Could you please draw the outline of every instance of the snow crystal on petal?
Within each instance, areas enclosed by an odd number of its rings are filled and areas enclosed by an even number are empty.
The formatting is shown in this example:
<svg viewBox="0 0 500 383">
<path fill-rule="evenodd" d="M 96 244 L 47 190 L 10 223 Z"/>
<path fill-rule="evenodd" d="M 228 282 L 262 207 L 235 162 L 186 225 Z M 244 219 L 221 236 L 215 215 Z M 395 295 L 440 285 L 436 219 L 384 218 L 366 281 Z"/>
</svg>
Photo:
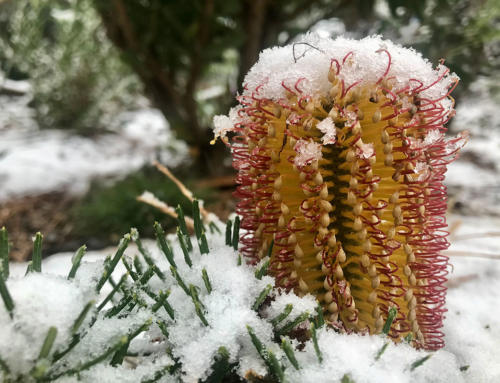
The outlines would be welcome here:
<svg viewBox="0 0 500 383">
<path fill-rule="evenodd" d="M 348 111 L 345 112 L 346 121 L 345 126 L 352 126 L 358 119 L 358 118 L 357 114 L 353 111 L 348 110 Z"/>
<path fill-rule="evenodd" d="M 331 117 L 327 117 L 315 126 L 315 127 L 323 133 L 322 141 L 324 145 L 330 144 L 334 144 L 336 141 L 336 128 L 334 123 Z"/>
<path fill-rule="evenodd" d="M 299 115 L 297 113 L 293 112 L 288 116 L 288 117 L 286 121 L 288 125 L 289 124 L 294 125 L 299 125 L 301 120 Z"/>
<path fill-rule="evenodd" d="M 371 157 L 374 155 L 375 151 L 373 143 L 369 143 L 365 144 L 366 143 L 360 143 L 357 147 L 356 154 L 361 158 L 362 158 L 366 159 Z"/>
<path fill-rule="evenodd" d="M 455 153 L 463 147 L 467 142 L 469 138 L 469 133 L 468 131 L 465 131 L 458 133 L 456 137 L 447 142 L 446 147 L 446 151 L 448 155 L 450 155 Z"/>
<path fill-rule="evenodd" d="M 310 141 L 304 140 L 298 140 L 294 148 L 297 154 L 294 160 L 294 164 L 299 167 L 307 165 L 314 161 L 316 161 L 322 158 L 322 145 L 311 140 Z"/>
<path fill-rule="evenodd" d="M 414 168 L 414 173 L 418 174 L 418 181 L 422 181 L 426 179 L 430 171 L 429 165 L 427 163 L 423 162 L 417 162 Z"/>
<path fill-rule="evenodd" d="M 442 138 L 443 136 L 443 134 L 438 130 L 440 129 L 432 129 L 428 131 L 423 143 L 425 146 L 430 145 L 436 142 Z"/>
<path fill-rule="evenodd" d="M 213 117 L 214 131 L 214 135 L 215 139 L 219 137 L 223 139 L 226 137 L 227 133 L 234 130 L 234 124 L 231 118 L 225 115 L 218 115 Z"/>
</svg>

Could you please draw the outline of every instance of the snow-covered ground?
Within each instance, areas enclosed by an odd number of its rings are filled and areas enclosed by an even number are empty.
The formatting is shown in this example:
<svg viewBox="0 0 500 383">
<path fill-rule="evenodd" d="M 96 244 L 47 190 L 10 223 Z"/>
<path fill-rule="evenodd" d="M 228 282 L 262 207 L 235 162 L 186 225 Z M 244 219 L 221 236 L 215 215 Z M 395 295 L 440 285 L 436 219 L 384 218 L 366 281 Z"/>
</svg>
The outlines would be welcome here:
<svg viewBox="0 0 500 383">
<path fill-rule="evenodd" d="M 82 194 L 87 190 L 91 181 L 95 179 L 118 178 L 134 171 L 155 159 L 167 165 L 173 167 L 186 160 L 187 146 L 181 141 L 175 140 L 163 115 L 156 109 L 147 108 L 121 114 L 112 128 L 114 132 L 91 138 L 79 136 L 60 130 L 39 130 L 33 120 L 32 111 L 27 105 L 30 99 L 29 91 L 27 95 L 14 97 L 0 95 L 0 181 L 1 187 L 0 201 L 19 196 L 64 190 L 74 194 Z M 11 86 L 15 86 L 23 91 L 29 90 L 29 86 L 12 82 Z"/>
<path fill-rule="evenodd" d="M 444 325 L 446 345 L 444 349 L 432 354 L 431 358 L 413 372 L 408 369 L 408 364 L 430 353 L 414 350 L 406 345 L 390 345 L 377 362 L 373 357 L 385 342 L 380 336 L 339 335 L 329 331 L 322 330 L 318 333 L 320 346 L 325 360 L 322 365 L 317 364 L 313 351 L 298 354 L 299 363 L 306 368 L 297 372 L 290 369 L 288 379 L 292 382 L 326 382 L 326 376 L 341 377 L 347 373 L 356 382 L 477 382 L 492 383 L 500 381 L 500 304 L 500 242 L 492 231 L 500 229 L 500 218 L 466 217 L 453 215 L 448 218 L 452 232 L 452 245 L 449 251 L 452 266 L 450 270 L 447 303 L 448 312 Z M 65 276 L 71 264 L 71 253 L 60 253 L 43 260 L 43 272 Z M 213 258 L 213 262 L 228 262 L 225 255 L 219 259 L 218 251 L 226 255 L 227 251 L 220 247 L 220 240 L 212 239 L 209 244 L 214 250 L 206 257 Z M 228 264 L 223 267 L 218 263 L 210 273 L 213 284 L 218 285 L 218 278 L 227 278 L 228 271 L 233 266 Z M 86 262 L 102 260 L 106 255 L 114 253 L 114 248 L 90 252 L 85 257 Z M 11 264 L 11 274 L 14 280 L 24 275 L 26 264 Z M 203 368 L 186 354 L 186 363 L 193 363 L 194 370 L 186 373 L 196 375 L 196 368 Z M 132 246 L 127 249 L 126 254 L 133 255 L 137 253 L 136 247 Z M 116 279 L 126 270 L 120 265 L 116 272 Z M 143 241 L 148 246 L 154 246 L 153 241 Z M 250 365 L 257 363 L 254 368 L 258 368 L 258 362 L 247 361 Z M 203 347 L 212 347 L 203 342 Z M 222 270 L 217 275 L 215 269 Z M 176 254 L 181 253 L 177 247 Z"/>
</svg>

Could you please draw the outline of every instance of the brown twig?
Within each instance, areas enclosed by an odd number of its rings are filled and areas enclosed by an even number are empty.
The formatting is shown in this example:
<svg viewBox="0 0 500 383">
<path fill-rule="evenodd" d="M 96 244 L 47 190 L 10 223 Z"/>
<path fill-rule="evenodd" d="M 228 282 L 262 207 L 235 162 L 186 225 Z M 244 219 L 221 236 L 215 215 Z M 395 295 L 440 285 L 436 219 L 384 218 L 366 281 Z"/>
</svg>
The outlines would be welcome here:
<svg viewBox="0 0 500 383">
<path fill-rule="evenodd" d="M 176 219 L 178 218 L 178 214 L 176 213 L 175 209 L 168 205 L 164 202 L 155 197 L 152 193 L 146 191 L 141 195 L 136 198 L 137 200 L 143 202 L 152 206 L 158 209 L 164 213 Z M 189 230 L 194 231 L 194 224 L 193 220 L 189 217 L 185 217 L 186 222 L 186 226 L 187 226 Z"/>
<path fill-rule="evenodd" d="M 194 200 L 193 193 L 177 178 L 172 174 L 168 168 L 156 161 L 154 161 L 153 164 L 156 168 L 174 182 L 181 192 L 189 201 L 193 202 Z M 203 216 L 203 218 L 206 222 L 209 218 L 209 212 L 200 205 L 200 212 Z"/>
</svg>

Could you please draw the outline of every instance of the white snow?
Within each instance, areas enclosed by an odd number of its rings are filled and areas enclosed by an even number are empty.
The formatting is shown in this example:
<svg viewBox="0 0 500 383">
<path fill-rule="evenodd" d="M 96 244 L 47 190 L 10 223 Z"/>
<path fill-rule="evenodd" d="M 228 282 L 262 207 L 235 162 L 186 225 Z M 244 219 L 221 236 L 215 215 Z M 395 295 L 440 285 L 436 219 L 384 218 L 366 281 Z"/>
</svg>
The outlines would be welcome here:
<svg viewBox="0 0 500 383">
<path fill-rule="evenodd" d="M 78 136 L 59 130 L 38 130 L 32 118 L 32 112 L 26 105 L 28 98 L 17 99 L 0 97 L 0 103 L 3 109 L 0 118 L 0 182 L 2 186 L 1 201 L 14 197 L 65 189 L 74 194 L 82 194 L 87 190 L 92 180 L 97 179 L 115 178 L 123 176 L 140 168 L 155 159 L 169 166 L 175 166 L 186 160 L 187 148 L 185 144 L 175 139 L 169 129 L 168 124 L 161 113 L 154 109 L 144 109 L 122 114 L 114 129 L 115 133 L 104 134 L 94 138 Z"/>
<path fill-rule="evenodd" d="M 70 281 L 63 277 L 31 273 L 25 277 L 12 277 L 6 282 L 15 304 L 14 315 L 12 321 L 2 304 L 0 311 L 0 353 L 2 360 L 8 364 L 10 369 L 13 374 L 29 371 L 33 363 L 37 358 L 48 330 L 52 326 L 57 327 L 58 331 L 53 348 L 58 348 L 68 342 L 71 327 L 82 309 L 87 303 L 95 298 L 93 290 L 79 284 L 78 280 Z"/>
<path fill-rule="evenodd" d="M 318 304 L 316 300 L 312 295 L 308 294 L 300 298 L 293 293 L 286 293 L 282 292 L 281 294 L 277 295 L 275 299 L 264 311 L 266 316 L 271 319 L 276 317 L 284 311 L 286 306 L 290 304 L 293 306 L 292 310 L 287 318 L 288 320 L 292 320 L 296 319 L 299 315 L 305 312 L 309 312 L 312 316 L 314 314 Z"/>
<path fill-rule="evenodd" d="M 405 344 L 396 345 L 389 341 L 389 345 L 378 361 L 374 359 L 386 341 L 382 337 L 338 334 L 328 329 L 319 329 L 318 334 L 318 344 L 324 359 L 322 363 L 318 363 L 312 342 L 306 344 L 305 353 L 296 353 L 298 363 L 302 368 L 298 371 L 292 368 L 288 371 L 290 382 L 299 383 L 332 382 L 339 382 L 347 374 L 355 383 L 386 382 L 396 383 L 403 382 L 466 382 L 461 375 L 455 356 L 445 351 L 440 351 L 433 353 L 431 358 L 412 372 L 409 367 L 414 362 L 430 353 L 422 351 L 417 351 L 410 346 Z"/>
<path fill-rule="evenodd" d="M 227 133 L 233 130 L 233 123 L 229 117 L 224 115 L 218 115 L 213 117 L 214 133 L 215 137 L 225 137 Z"/>
<path fill-rule="evenodd" d="M 302 140 L 298 140 L 294 147 L 294 149 L 297 153 L 294 159 L 294 164 L 299 167 L 307 165 L 314 161 L 319 161 L 322 157 L 322 146 L 320 143 L 316 143 L 312 140 L 304 140 L 300 139 Z"/>
<path fill-rule="evenodd" d="M 404 48 L 387 40 L 383 40 L 380 36 L 370 36 L 360 40 L 339 37 L 334 40 L 327 38 L 322 38 L 315 34 L 307 34 L 302 41 L 282 47 L 269 48 L 260 53 L 258 62 L 251 68 L 244 81 L 246 88 L 243 94 L 249 96 L 256 92 L 256 88 L 260 86 L 256 96 L 276 100 L 285 98 L 286 90 L 282 85 L 282 81 L 291 88 L 302 78 L 299 87 L 305 95 L 326 94 L 332 85 L 327 81 L 331 60 L 335 59 L 341 64 L 346 56 L 351 52 L 341 70 L 338 77 L 345 81 L 346 87 L 359 81 L 367 83 L 375 83 L 382 77 L 388 66 L 389 53 L 391 57 L 391 66 L 387 77 L 395 77 L 395 85 L 396 89 L 411 85 L 415 87 L 415 83 L 411 83 L 410 79 L 418 79 L 424 84 L 421 96 L 432 99 L 437 99 L 447 94 L 449 86 L 458 79 L 454 74 L 446 75 L 443 80 L 435 85 L 425 89 L 439 78 L 446 69 L 440 64 L 435 70 L 429 61 L 423 58 L 421 54 L 410 48 Z M 447 110 L 451 105 L 447 98 L 438 102 Z"/>
<path fill-rule="evenodd" d="M 500 315 L 500 242 L 500 218 L 451 216 L 449 222 L 451 227 L 458 227 L 452 232 L 451 241 L 452 245 L 449 250 L 453 267 L 449 280 L 449 288 L 447 298 L 448 315 L 444 323 L 444 328 L 446 344 L 445 349 L 456 356 L 457 360 L 461 366 L 470 366 L 464 374 L 465 382 L 500 382 L 500 323 L 498 319 Z M 484 237 L 480 235 L 490 233 Z"/>
<path fill-rule="evenodd" d="M 110 383 L 135 383 L 139 382 L 143 379 L 152 379 L 154 372 L 164 366 L 172 365 L 175 363 L 165 354 L 153 360 L 145 360 L 136 366 L 135 360 L 128 359 L 124 365 L 113 367 L 109 365 L 104 365 L 100 364 L 87 371 L 82 372 L 79 377 L 74 376 L 68 377 L 62 377 L 56 380 L 57 383 L 74 383 L 87 382 Z M 161 379 L 157 382 L 163 383 L 171 381 L 167 376 Z"/>
<path fill-rule="evenodd" d="M 330 144 L 334 144 L 336 141 L 336 128 L 334 123 L 331 117 L 327 117 L 317 124 L 316 127 L 319 131 L 323 133 L 322 140 L 323 144 L 325 145 Z"/>
</svg>

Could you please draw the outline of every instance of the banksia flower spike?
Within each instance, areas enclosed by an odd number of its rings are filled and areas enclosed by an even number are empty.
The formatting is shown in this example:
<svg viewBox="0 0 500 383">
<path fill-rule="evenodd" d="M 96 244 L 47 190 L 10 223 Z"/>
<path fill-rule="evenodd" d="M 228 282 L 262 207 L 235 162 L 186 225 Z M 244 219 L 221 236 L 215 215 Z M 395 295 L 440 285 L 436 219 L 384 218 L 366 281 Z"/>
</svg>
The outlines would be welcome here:
<svg viewBox="0 0 500 383">
<path fill-rule="evenodd" d="M 340 38 L 334 41 L 307 36 L 305 41 L 284 47 L 266 50 L 246 77 L 244 92 L 238 97 L 239 105 L 226 116 L 214 117 L 215 131 L 231 148 L 237 175 L 237 213 L 242 216 L 240 250 L 249 263 L 257 263 L 272 248 L 269 272 L 275 276 L 277 286 L 303 294 L 312 293 L 320 301 L 327 322 L 343 331 L 375 334 L 381 332 L 391 307 L 398 311 L 388 335 L 396 340 L 411 338 L 414 346 L 432 350 L 444 346 L 441 328 L 444 315 L 448 258 L 440 252 L 448 247 L 445 215 L 446 205 L 446 188 L 443 184 L 446 168 L 466 141 L 466 133 L 450 139 L 444 136 L 446 122 L 453 116 L 453 101 L 449 95 L 459 80 L 441 63 L 435 69 L 417 53 L 372 36 L 359 41 Z M 230 142 L 225 135 L 229 132 L 235 132 Z"/>
</svg>

